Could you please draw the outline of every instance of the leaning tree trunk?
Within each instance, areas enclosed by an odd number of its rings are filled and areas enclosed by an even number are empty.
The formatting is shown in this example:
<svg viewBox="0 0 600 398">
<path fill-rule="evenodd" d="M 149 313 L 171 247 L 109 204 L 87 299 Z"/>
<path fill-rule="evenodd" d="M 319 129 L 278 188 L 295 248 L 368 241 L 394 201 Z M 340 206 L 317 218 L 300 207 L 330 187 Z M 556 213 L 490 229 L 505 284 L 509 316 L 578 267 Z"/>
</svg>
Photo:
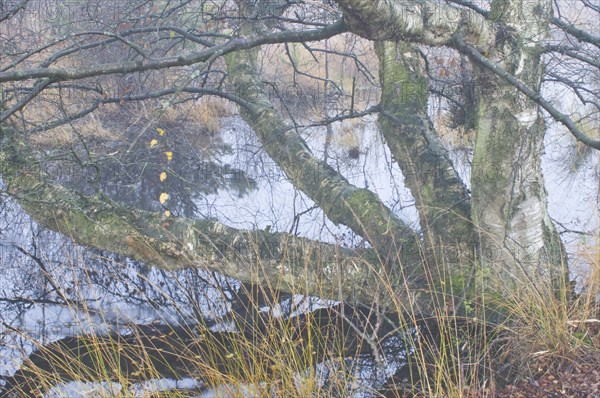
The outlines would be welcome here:
<svg viewBox="0 0 600 398">
<path fill-rule="evenodd" d="M 470 198 L 466 187 L 455 169 L 441 140 L 435 132 L 428 114 L 428 85 L 424 62 L 414 45 L 403 42 L 377 42 L 375 49 L 378 57 L 382 90 L 380 128 L 391 151 L 404 176 L 406 185 L 413 195 L 419 215 L 422 234 L 425 239 L 423 253 L 431 283 L 440 291 L 461 297 L 469 285 L 470 274 L 473 269 L 473 230 L 470 218 Z M 439 289 L 446 281 L 455 282 L 446 289 Z"/>
<path fill-rule="evenodd" d="M 257 72 L 257 49 L 250 49 L 229 54 L 225 56 L 230 81 L 237 96 L 249 106 L 240 107 L 240 114 L 253 129 L 267 153 L 282 169 L 294 185 L 314 201 L 332 222 L 345 225 L 358 235 L 370 242 L 377 256 L 355 272 L 369 276 L 366 280 L 376 280 L 380 277 L 382 301 L 389 300 L 390 295 L 403 296 L 408 292 L 414 298 L 423 286 L 423 276 L 418 248 L 418 238 L 412 229 L 397 216 L 371 191 L 353 185 L 330 165 L 314 156 L 297 131 L 287 123 L 269 100 Z M 255 23 L 241 23 L 240 34 L 252 36 L 261 28 Z M 421 309 L 428 307 L 430 301 L 426 298 L 420 298 L 415 301 Z M 247 2 L 239 0 L 243 5 Z"/>
<path fill-rule="evenodd" d="M 423 309 L 428 306 L 427 298 L 418 299 L 418 286 L 403 279 L 400 273 L 395 274 L 396 280 L 384 279 L 382 264 L 372 250 L 367 249 L 360 252 L 287 234 L 268 231 L 236 229 L 215 221 L 173 217 L 166 218 L 162 213 L 154 213 L 130 208 L 115 202 L 101 194 L 90 196 L 72 190 L 52 181 L 41 168 L 21 134 L 11 129 L 0 129 L 0 167 L 6 190 L 38 224 L 67 236 L 80 244 L 109 251 L 167 269 L 173 270 L 188 267 L 198 267 L 221 273 L 246 283 L 253 283 L 291 293 L 299 293 L 337 300 L 357 301 L 369 304 L 376 301 L 383 306 L 392 306 L 397 298 L 390 294 L 390 289 L 406 285 L 413 289 L 411 296 Z M 397 290 L 397 296 L 406 291 Z"/>
<path fill-rule="evenodd" d="M 496 280 L 499 292 L 519 290 L 527 286 L 537 288 L 554 286 L 562 274 L 562 253 L 560 239 L 548 215 L 546 194 L 541 167 L 545 127 L 539 106 L 501 78 L 486 70 L 477 70 L 478 122 L 472 173 L 472 217 L 479 235 L 483 265 L 483 274 L 488 285 Z M 497 34 L 497 42 L 487 57 L 533 89 L 539 92 L 544 69 L 541 54 L 542 38 L 547 35 L 548 21 L 552 14 L 551 0 L 496 0 L 492 6 L 491 17 L 503 23 L 508 29 Z"/>
</svg>

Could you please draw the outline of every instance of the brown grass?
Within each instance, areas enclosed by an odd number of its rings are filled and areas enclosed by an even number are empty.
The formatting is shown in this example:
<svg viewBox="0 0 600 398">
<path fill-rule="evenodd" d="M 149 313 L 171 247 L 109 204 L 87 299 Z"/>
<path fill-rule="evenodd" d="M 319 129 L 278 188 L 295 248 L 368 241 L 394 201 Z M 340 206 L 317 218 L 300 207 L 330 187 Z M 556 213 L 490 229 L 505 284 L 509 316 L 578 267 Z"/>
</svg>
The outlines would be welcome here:
<svg viewBox="0 0 600 398">
<path fill-rule="evenodd" d="M 425 337 L 414 349 L 411 376 L 420 381 L 409 391 L 417 396 L 430 397 L 455 397 L 494 396 L 496 377 L 501 373 L 512 380 L 567 367 L 576 363 L 600 366 L 600 328 L 596 326 L 599 314 L 598 297 L 600 290 L 600 237 L 596 236 L 594 241 L 582 247 L 580 255 L 592 264 L 581 294 L 573 298 L 568 293 L 568 286 L 564 284 L 562 294 L 556 294 L 539 285 L 534 289 L 525 289 L 505 298 L 502 304 L 511 317 L 500 325 L 490 324 L 485 317 L 486 308 L 473 309 L 469 318 L 454 317 L 454 303 L 441 303 L 430 321 L 436 328 L 435 338 Z M 224 397 L 236 391 L 256 391 L 259 395 L 323 397 L 348 394 L 353 381 L 342 358 L 346 357 L 343 341 L 326 331 L 316 319 L 308 316 L 299 328 L 294 319 L 270 318 L 260 327 L 261 333 L 249 335 L 241 334 L 215 338 L 210 332 L 199 333 L 197 342 L 206 352 L 199 356 L 194 350 L 181 348 L 179 341 L 167 339 L 163 350 L 175 352 L 180 360 L 195 369 L 195 375 L 212 387 L 223 390 Z M 96 365 L 91 369 L 79 367 L 77 356 L 64 360 L 55 355 L 56 367 L 70 379 L 115 380 L 125 387 L 120 397 L 128 397 L 127 386 L 131 385 L 131 371 L 119 370 L 120 356 L 145 365 L 145 377 L 159 377 L 161 372 L 152 366 L 151 358 L 157 356 L 148 346 L 142 333 L 127 341 L 112 337 L 89 338 L 85 346 L 87 359 Z M 406 328 L 417 327 L 422 322 L 410 302 L 398 302 L 396 309 Z M 325 357 L 333 375 L 330 387 L 323 389 L 314 368 Z M 266 304 L 275 305 L 280 301 L 277 291 L 267 287 L 258 287 L 261 298 L 270 297 Z M 39 385 L 51 386 L 57 382 L 56 376 L 40 369 L 35 377 L 40 378 Z M 240 330 L 259 327 L 256 323 L 245 324 L 242 319 L 235 319 Z M 260 306 L 251 299 L 244 305 L 258 313 Z M 159 394 L 165 397 L 181 396 L 179 392 Z M 399 389 L 395 396 L 402 396 L 408 391 Z M 511 366 L 503 370 L 498 368 L 502 363 Z M 249 292 L 246 297 L 256 297 Z"/>
</svg>

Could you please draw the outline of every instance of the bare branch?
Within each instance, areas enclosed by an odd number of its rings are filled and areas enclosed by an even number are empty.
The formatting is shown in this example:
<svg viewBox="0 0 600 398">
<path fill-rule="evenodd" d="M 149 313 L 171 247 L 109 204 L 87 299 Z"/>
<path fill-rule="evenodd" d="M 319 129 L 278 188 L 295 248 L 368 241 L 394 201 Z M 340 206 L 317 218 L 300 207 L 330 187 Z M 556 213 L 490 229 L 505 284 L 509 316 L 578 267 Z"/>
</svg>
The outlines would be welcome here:
<svg viewBox="0 0 600 398">
<path fill-rule="evenodd" d="M 29 1 L 30 0 L 22 0 L 21 2 L 17 4 L 11 9 L 0 15 L 0 23 L 6 20 L 11 18 L 20 11 L 24 9 Z"/>
<path fill-rule="evenodd" d="M 469 8 L 473 10 L 486 17 L 488 17 L 489 13 L 489 12 L 483 9 L 476 4 L 471 2 L 467 0 L 448 0 L 449 2 L 462 6 Z"/>
<path fill-rule="evenodd" d="M 558 18 L 554 17 L 551 19 L 551 23 L 559 27 L 566 32 L 570 34 L 579 40 L 585 42 L 589 43 L 599 48 L 600 48 L 600 37 L 595 36 L 583 30 L 579 29 L 572 25 L 565 22 Z"/>
<path fill-rule="evenodd" d="M 584 56 L 579 52 L 575 48 L 561 45 L 548 45 L 544 47 L 544 51 L 549 53 L 554 52 L 559 53 L 562 55 L 566 55 L 570 57 L 578 60 L 596 68 L 600 69 L 600 62 L 596 59 L 589 57 Z"/>
<path fill-rule="evenodd" d="M 223 55 L 240 50 L 249 49 L 266 44 L 272 44 L 290 42 L 300 42 L 325 39 L 346 31 L 346 24 L 341 21 L 324 28 L 304 31 L 293 31 L 277 32 L 266 35 L 249 38 L 239 37 L 209 48 L 183 55 L 143 61 L 106 64 L 95 66 L 72 68 L 37 68 L 4 72 L 0 73 L 0 82 L 17 81 L 39 78 L 49 78 L 56 82 L 60 81 L 84 79 L 90 77 L 120 73 L 128 73 L 162 69 L 180 66 L 187 66 L 206 61 L 213 57 Z"/>
<path fill-rule="evenodd" d="M 86 35 L 95 35 L 106 36 L 111 37 L 120 41 L 130 47 L 136 52 L 141 55 L 145 59 L 149 59 L 149 57 L 143 50 L 140 46 L 126 39 L 121 35 L 115 33 L 104 31 L 86 31 L 88 32 L 77 33 L 72 36 L 75 37 Z"/>
<path fill-rule="evenodd" d="M 50 79 L 46 78 L 38 81 L 27 95 L 23 99 L 19 101 L 6 111 L 0 112 L 0 122 L 4 121 L 16 112 L 20 111 L 23 107 L 37 96 L 44 89 L 54 82 Z"/>
</svg>

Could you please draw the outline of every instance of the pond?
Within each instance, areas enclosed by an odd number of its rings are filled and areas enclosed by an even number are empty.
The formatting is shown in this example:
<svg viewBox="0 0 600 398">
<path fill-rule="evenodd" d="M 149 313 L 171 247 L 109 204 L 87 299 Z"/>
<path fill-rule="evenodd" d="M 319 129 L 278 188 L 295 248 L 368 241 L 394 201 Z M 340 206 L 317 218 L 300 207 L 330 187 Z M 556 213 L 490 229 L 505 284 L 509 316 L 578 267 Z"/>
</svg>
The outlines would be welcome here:
<svg viewBox="0 0 600 398">
<path fill-rule="evenodd" d="M 307 312 L 340 305 L 308 297 L 285 295 L 264 298 L 261 306 L 246 308 L 239 301 L 257 298 L 236 281 L 199 269 L 188 269 L 172 272 L 153 268 L 127 258 L 73 244 L 69 238 L 41 228 L 10 197 L 3 197 L 0 212 L 2 271 L 0 278 L 0 374 L 9 378 L 21 367 L 23 358 L 43 346 L 69 341 L 71 345 L 82 341 L 67 338 L 91 333 L 101 336 L 93 344 L 122 335 L 133 336 L 138 332 L 131 325 L 153 325 L 155 335 L 164 336 L 175 330 L 182 333 L 192 325 L 201 325 L 210 336 L 219 341 L 230 333 L 246 333 L 232 314 L 267 317 L 266 326 L 278 319 L 293 319 L 304 322 Z M 193 132 L 197 126 L 149 125 L 117 142 L 92 141 L 85 146 L 72 145 L 80 163 L 64 148 L 55 148 L 54 160 L 42 165 L 60 182 L 93 195 L 98 189 L 114 200 L 149 211 L 169 211 L 172 215 L 218 220 L 232 227 L 286 232 L 350 247 L 359 247 L 367 244 L 347 229 L 330 223 L 312 201 L 296 189 L 264 152 L 247 125 L 236 115 L 221 118 L 218 132 Z M 333 133 L 324 128 L 305 128 L 302 133 L 314 154 L 327 160 L 353 184 L 371 189 L 404 220 L 417 227 L 418 219 L 412 197 L 402 183 L 402 175 L 376 130 L 374 118 L 366 118 L 358 123 L 334 125 Z M 598 227 L 598 180 L 600 166 L 594 162 L 575 173 L 568 174 L 560 168 L 560 157 L 565 151 L 564 137 L 557 132 L 549 135 L 544 166 L 552 216 L 564 230 L 563 238 L 574 255 L 582 238 L 575 230 L 591 231 Z M 418 326 L 397 333 L 384 328 L 380 358 L 369 349 L 353 351 L 359 355 L 334 359 L 316 356 L 318 361 L 305 366 L 305 371 L 318 373 L 323 388 L 335 389 L 335 376 L 340 369 L 353 376 L 342 380 L 357 396 L 368 396 L 390 376 L 405 366 L 410 345 Z M 198 379 L 187 376 L 175 381 L 173 375 L 158 373 L 153 383 L 135 382 L 129 389 L 207 389 Z M 76 389 L 81 396 L 94 396 L 80 391 L 102 389 L 116 392 L 125 386 L 117 382 L 107 382 L 102 385 L 70 382 L 49 393 L 57 396 Z M 464 177 L 468 180 L 470 154 L 453 153 L 456 162 L 461 162 Z M 585 266 L 575 262 L 573 279 L 585 273 Z M 168 192 L 169 201 L 161 204 L 160 195 Z M 326 315 L 329 321 L 344 311 Z M 168 175 L 165 181 L 159 181 L 162 171 Z M 190 129 L 189 135 L 180 131 L 183 127 Z M 203 137 L 194 143 L 190 137 Z"/>
</svg>

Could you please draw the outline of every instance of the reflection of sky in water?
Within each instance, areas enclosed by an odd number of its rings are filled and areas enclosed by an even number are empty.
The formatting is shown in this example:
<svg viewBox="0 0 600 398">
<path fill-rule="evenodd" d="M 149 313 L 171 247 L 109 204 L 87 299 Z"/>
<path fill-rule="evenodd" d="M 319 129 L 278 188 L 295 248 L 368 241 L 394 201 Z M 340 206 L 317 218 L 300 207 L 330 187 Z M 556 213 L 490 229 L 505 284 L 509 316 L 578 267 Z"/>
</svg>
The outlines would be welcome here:
<svg viewBox="0 0 600 398">
<path fill-rule="evenodd" d="M 97 383 L 71 382 L 58 385 L 50 390 L 45 396 L 47 398 L 62 398 L 66 397 L 73 398 L 103 398 L 115 396 L 116 398 L 123 388 L 122 384 L 110 382 Z M 175 388 L 182 389 L 188 389 L 198 388 L 202 383 L 192 379 L 184 379 L 176 381 L 169 379 L 163 379 L 159 380 L 152 380 L 142 383 L 132 383 L 124 395 L 127 396 L 144 397 L 153 392 L 167 391 Z"/>
<path fill-rule="evenodd" d="M 242 196 L 236 191 L 221 189 L 216 193 L 205 193 L 194 197 L 198 216 L 216 218 L 234 227 L 252 229 L 270 226 L 273 230 L 289 232 L 316 239 L 348 245 L 357 244 L 360 240 L 344 227 L 334 225 L 325 218 L 321 210 L 312 208 L 315 204 L 292 185 L 264 152 L 248 127 L 238 118 L 229 118 L 224 123 L 227 127 L 222 135 L 223 141 L 231 146 L 233 150 L 220 156 L 220 163 L 244 170 L 256 183 L 257 188 Z M 156 300 L 162 292 L 194 291 L 195 299 L 205 315 L 225 314 L 228 307 L 225 302 L 212 300 L 218 296 L 218 290 L 210 287 L 198 289 L 197 276 L 191 270 L 174 273 L 144 268 L 135 262 L 120 258 L 98 258 L 98 254 L 70 244 L 69 240 L 52 232 L 42 230 L 9 199 L 2 202 L 0 221 L 0 247 L 3 272 L 0 276 L 0 292 L 7 297 L 31 297 L 45 283 L 42 275 L 26 256 L 11 249 L 11 243 L 30 248 L 33 241 L 39 246 L 34 253 L 57 270 L 62 266 L 62 279 L 67 285 L 81 277 L 76 270 L 66 265 L 82 260 L 89 265 L 102 263 L 106 272 L 114 268 L 129 279 L 153 287 L 150 299 Z M 184 294 L 175 295 L 174 302 L 165 302 L 158 308 L 133 300 L 124 300 L 128 290 L 124 283 L 113 281 L 112 294 L 94 284 L 87 284 L 79 293 L 93 310 L 102 310 L 96 315 L 82 315 L 60 305 L 32 305 L 19 314 L 0 303 L 1 320 L 47 342 L 84 330 L 119 330 L 119 323 L 148 323 L 158 319 L 170 322 L 180 321 L 184 318 L 193 319 L 194 314 Z M 401 174 L 371 122 L 367 121 L 355 131 L 355 143 L 360 149 L 359 159 L 349 158 L 347 145 L 334 139 L 328 152 L 330 164 L 339 171 L 354 185 L 371 189 L 405 221 L 417 228 L 418 218 L 411 195 L 403 185 Z M 549 198 L 549 210 L 552 217 L 568 228 L 586 231 L 599 227 L 598 190 L 600 167 L 597 154 L 588 167 L 571 176 L 560 170 L 561 159 L 570 140 L 552 130 L 548 135 L 546 153 L 543 164 Z M 374 366 L 373 359 L 364 357 L 346 365 L 352 367 L 357 383 L 357 396 L 364 396 L 360 389 L 375 379 L 382 380 L 375 372 L 390 374 L 401 365 L 405 358 L 396 352 L 394 357 L 387 357 L 383 368 Z M 0 362 L 0 374 L 11 373 L 18 365 L 19 349 L 31 352 L 32 344 L 28 339 L 6 333 L 0 343 L 3 347 Z M 316 157 L 323 157 L 324 130 L 313 129 L 304 135 Z M 569 250 L 575 250 L 582 237 L 575 234 L 563 234 Z M 399 343 L 390 338 L 384 342 L 385 350 L 391 352 Z M 464 163 L 464 175 L 468 175 L 468 164 Z M 327 372 L 327 365 L 320 365 L 320 371 Z M 0 333 L 7 329 L 0 324 Z M 227 325 L 213 327 L 227 329 Z M 338 132 L 334 124 L 334 137 Z M 211 279 L 205 272 L 202 277 Z"/>
<path fill-rule="evenodd" d="M 332 242 L 347 244 L 352 242 L 341 238 L 341 234 L 353 235 L 348 229 L 342 226 L 335 226 L 325 218 L 322 211 L 317 209 L 304 213 L 314 206 L 314 202 L 296 188 L 286 179 L 284 174 L 265 153 L 247 125 L 238 118 L 231 118 L 222 139 L 233 147 L 232 154 L 226 156 L 221 159 L 246 172 L 257 181 L 257 189 L 242 197 L 222 190 L 216 195 L 211 195 L 204 198 L 204 203 L 197 203 L 201 213 L 206 212 L 209 217 L 216 217 L 235 227 L 252 229 L 270 226 L 277 231 L 297 233 L 302 236 Z M 329 163 L 347 178 L 351 183 L 360 188 L 366 187 L 378 194 L 401 218 L 415 226 L 418 220 L 410 193 L 403 187 L 401 175 L 397 166 L 390 161 L 391 155 L 379 137 L 372 130 L 356 132 L 360 139 L 361 155 L 358 159 L 350 159 L 344 151 L 343 146 L 334 144 L 329 152 L 330 156 Z M 315 157 L 323 157 L 324 133 L 321 137 L 310 137 L 313 142 L 307 141 Z"/>
<path fill-rule="evenodd" d="M 569 171 L 565 159 L 569 146 L 573 145 L 573 138 L 561 128 L 552 123 L 546 138 L 545 156 L 543 157 L 542 168 L 548 193 L 548 210 L 551 217 L 565 228 L 576 231 L 598 231 L 600 227 L 600 155 L 599 151 L 594 151 L 582 169 L 576 172 Z M 577 279 L 588 272 L 589 264 L 584 262 L 575 255 L 581 244 L 587 240 L 581 234 L 567 232 L 561 235 L 570 257 L 570 272 Z M 563 229 L 559 226 L 559 231 Z"/>
<path fill-rule="evenodd" d="M 216 195 L 208 196 L 199 206 L 211 216 L 218 217 L 233 226 L 241 228 L 263 228 L 269 225 L 278 231 L 297 232 L 303 236 L 330 241 L 336 241 L 335 236 L 349 232 L 347 228 L 336 226 L 325 219 L 320 208 L 301 215 L 297 226 L 293 217 L 314 206 L 314 202 L 293 187 L 281 171 L 260 148 L 259 143 L 250 130 L 239 118 L 231 118 L 222 139 L 233 147 L 232 154 L 225 156 L 222 160 L 246 172 L 257 181 L 257 189 L 242 197 L 222 190 Z M 598 195 L 600 168 L 600 159 L 597 155 L 589 161 L 589 166 L 574 175 L 560 169 L 562 159 L 570 142 L 569 136 L 552 128 L 548 134 L 546 153 L 543 159 L 543 168 L 548 194 L 550 216 L 566 227 L 574 230 L 591 231 L 599 227 Z M 404 186 L 402 175 L 381 138 L 375 131 L 372 122 L 368 122 L 357 134 L 361 155 L 358 160 L 348 158 L 344 152 L 345 148 L 334 141 L 328 162 L 357 187 L 367 187 L 375 192 L 401 218 L 418 229 L 418 217 L 411 194 Z M 322 158 L 325 132 L 312 131 L 307 141 L 315 156 Z M 450 154 L 464 180 L 470 185 L 468 179 L 470 174 L 469 157 L 459 154 Z M 563 234 L 569 250 L 573 251 L 581 240 L 579 235 Z"/>
</svg>

